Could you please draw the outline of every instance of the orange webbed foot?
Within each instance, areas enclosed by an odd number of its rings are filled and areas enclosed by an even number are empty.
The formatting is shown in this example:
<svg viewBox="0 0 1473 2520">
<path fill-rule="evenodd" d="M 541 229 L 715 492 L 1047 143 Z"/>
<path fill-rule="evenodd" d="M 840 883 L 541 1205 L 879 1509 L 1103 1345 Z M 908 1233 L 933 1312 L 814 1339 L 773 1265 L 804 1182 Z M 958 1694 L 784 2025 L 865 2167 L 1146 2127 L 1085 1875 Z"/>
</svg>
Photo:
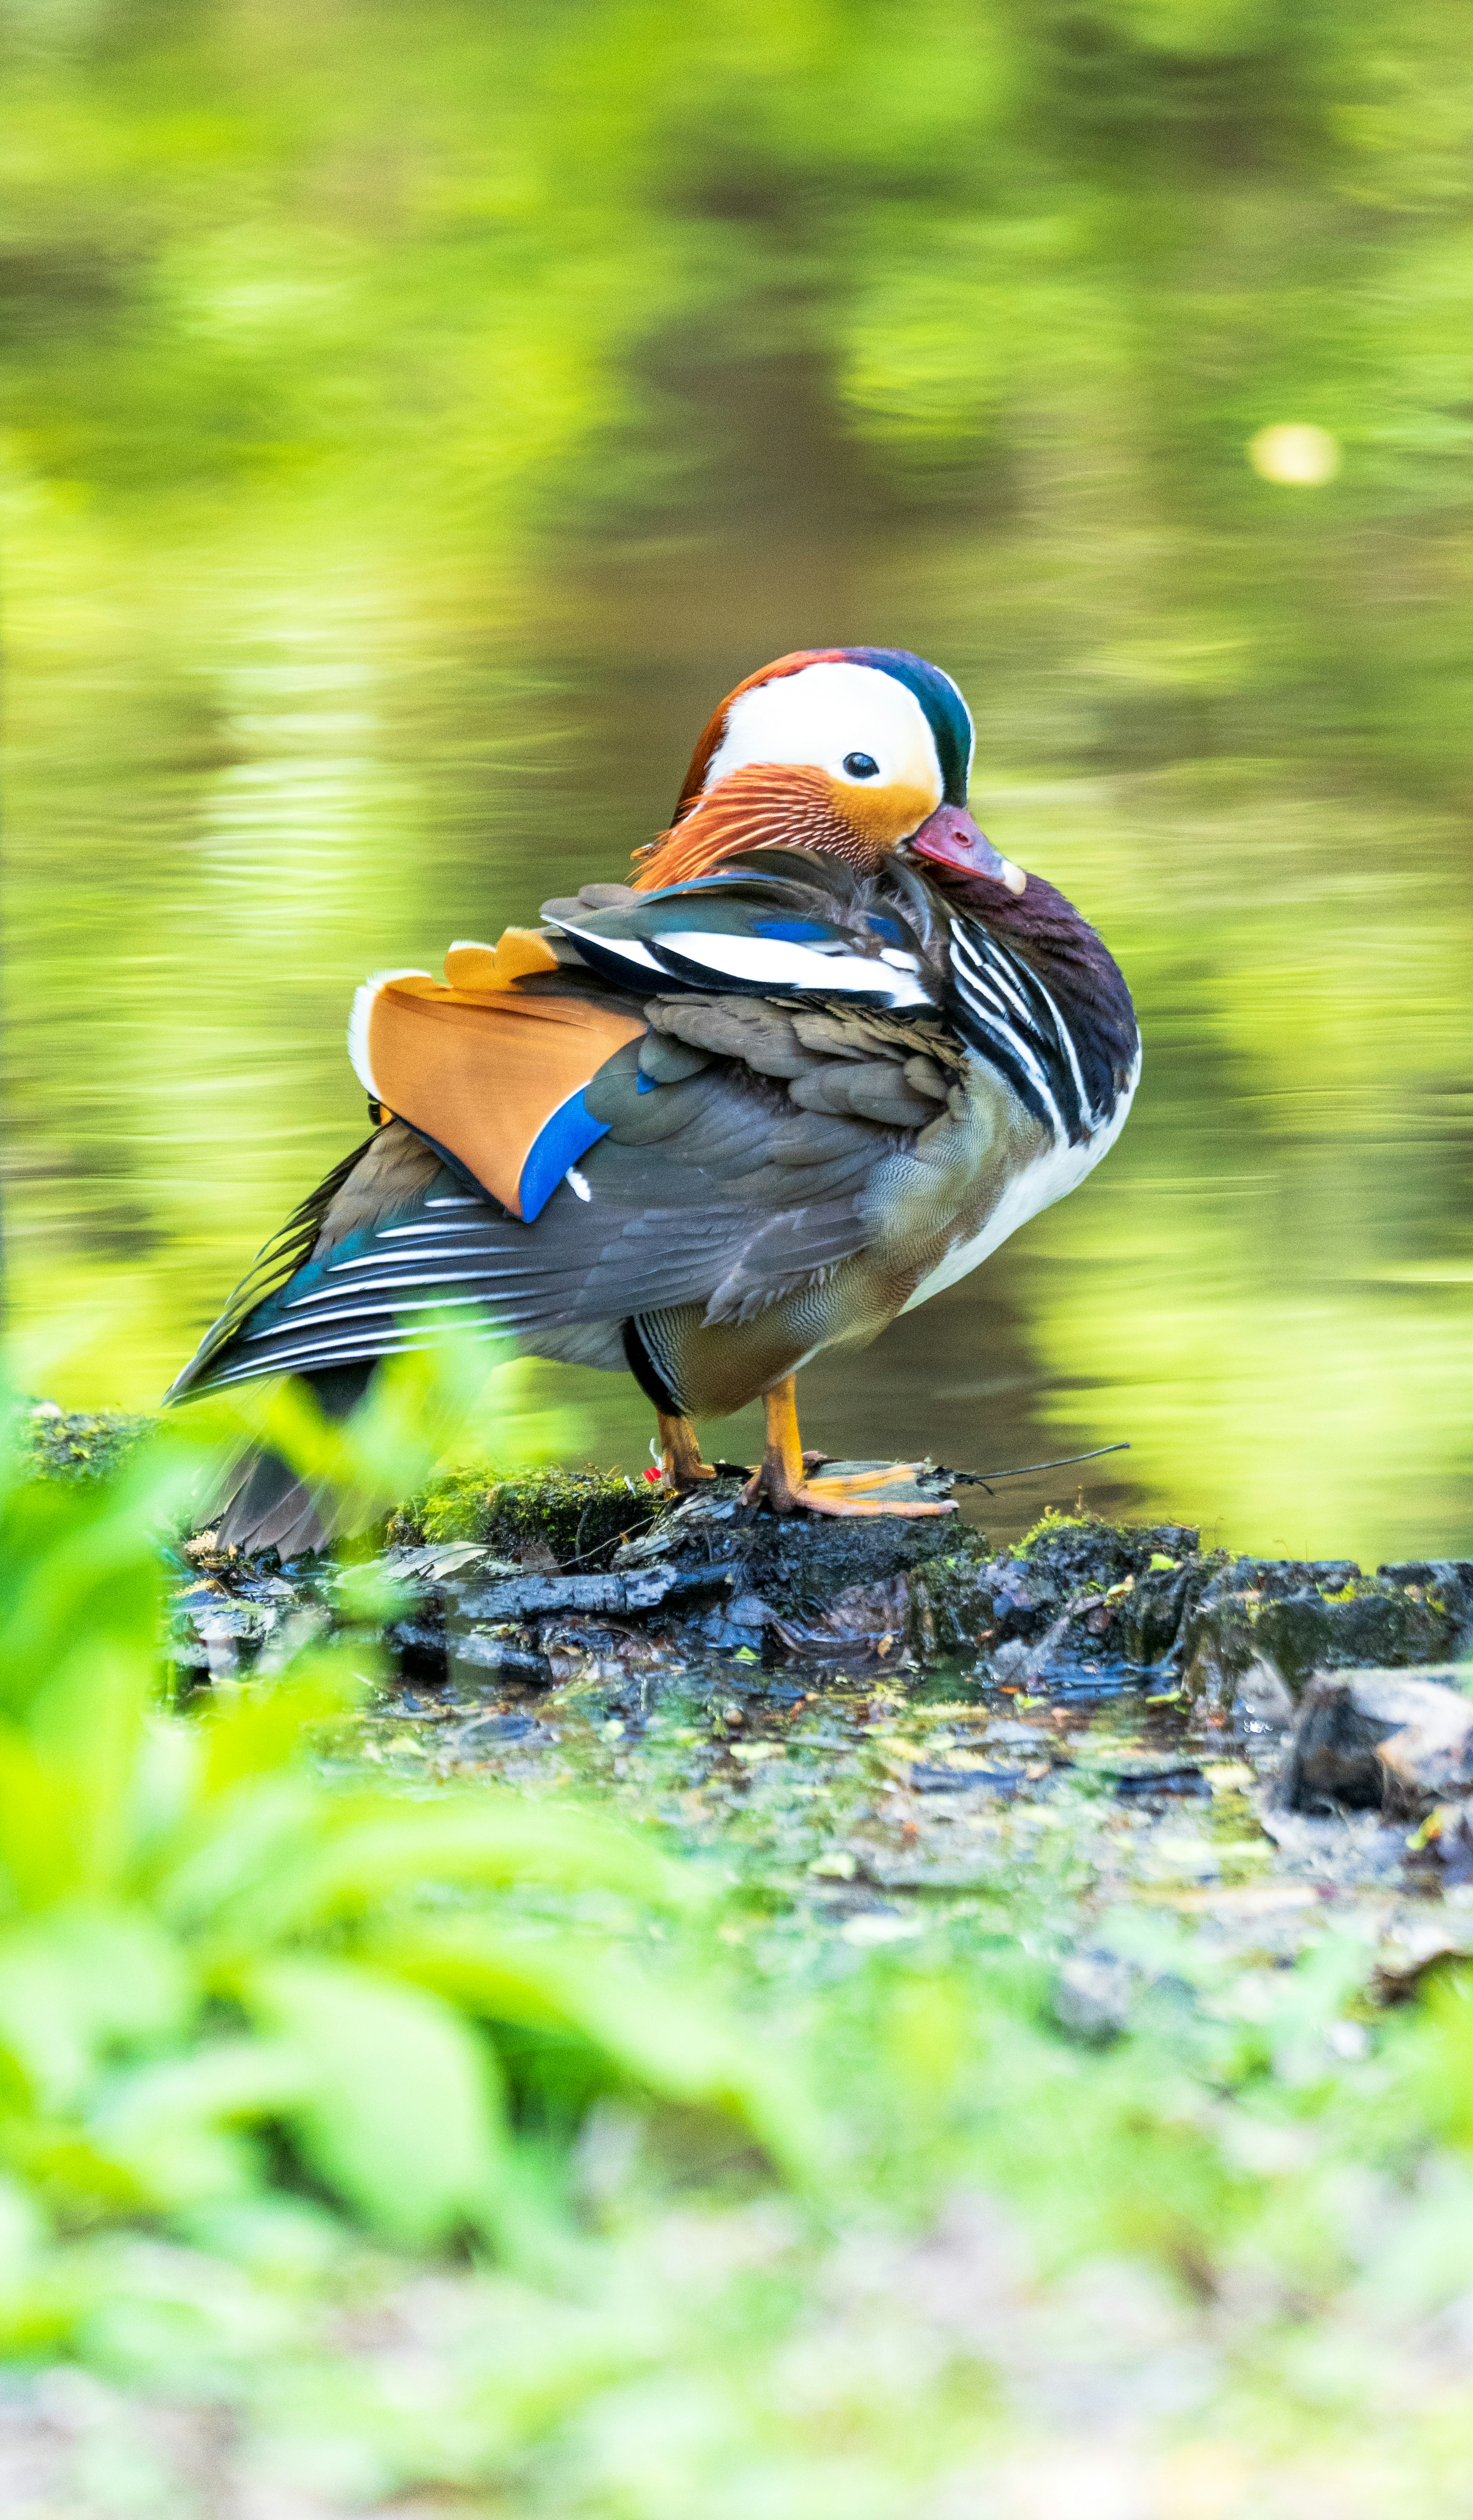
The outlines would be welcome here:
<svg viewBox="0 0 1473 2520">
<path fill-rule="evenodd" d="M 833 1516 L 856 1518 L 885 1515 L 915 1517 L 949 1514 L 957 1510 L 954 1501 L 917 1498 L 912 1492 L 927 1466 L 923 1463 L 903 1462 L 875 1465 L 827 1477 L 808 1475 L 794 1493 L 794 1505 L 811 1511 Z"/>
<path fill-rule="evenodd" d="M 703 1461 L 693 1426 L 687 1418 L 656 1412 L 664 1477 L 677 1494 L 692 1493 L 702 1484 L 719 1476 L 716 1468 Z"/>
<path fill-rule="evenodd" d="M 838 1466 L 825 1475 L 826 1454 L 803 1451 L 798 1431 L 793 1380 L 790 1375 L 765 1395 L 767 1440 L 762 1463 L 743 1489 L 743 1502 L 754 1505 L 764 1494 L 780 1514 L 801 1509 L 844 1519 L 891 1515 L 915 1518 L 955 1512 L 954 1501 L 919 1498 L 915 1491 L 927 1466 L 922 1463 L 863 1463 L 846 1470 Z"/>
</svg>

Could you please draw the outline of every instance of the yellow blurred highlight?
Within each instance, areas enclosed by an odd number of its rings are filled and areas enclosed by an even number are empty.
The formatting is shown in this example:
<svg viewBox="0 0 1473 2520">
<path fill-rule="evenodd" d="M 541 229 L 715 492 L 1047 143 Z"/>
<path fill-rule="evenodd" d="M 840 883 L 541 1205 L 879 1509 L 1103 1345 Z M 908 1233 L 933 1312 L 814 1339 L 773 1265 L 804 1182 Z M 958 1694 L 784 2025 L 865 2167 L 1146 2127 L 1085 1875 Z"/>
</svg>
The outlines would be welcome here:
<svg viewBox="0 0 1473 2520">
<path fill-rule="evenodd" d="M 1274 424 L 1260 430 L 1250 441 L 1247 450 L 1250 463 L 1262 477 L 1278 484 L 1296 486 L 1319 486 L 1331 479 L 1340 470 L 1341 454 L 1339 443 L 1329 431 L 1314 424 Z"/>
</svg>

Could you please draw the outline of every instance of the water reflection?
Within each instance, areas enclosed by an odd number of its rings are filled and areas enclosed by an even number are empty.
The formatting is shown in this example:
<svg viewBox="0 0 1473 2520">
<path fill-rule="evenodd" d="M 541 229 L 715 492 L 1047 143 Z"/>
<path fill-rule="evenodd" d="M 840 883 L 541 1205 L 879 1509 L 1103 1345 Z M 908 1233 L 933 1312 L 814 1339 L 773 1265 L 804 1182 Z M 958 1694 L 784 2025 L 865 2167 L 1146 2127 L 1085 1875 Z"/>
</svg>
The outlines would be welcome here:
<svg viewBox="0 0 1473 2520">
<path fill-rule="evenodd" d="M 974 804 L 1002 849 L 1065 885 L 1109 935 L 1141 1006 L 1146 1075 L 1126 1138 L 1088 1188 L 866 1356 L 811 1368 L 804 1422 L 837 1454 L 918 1449 L 980 1467 L 1129 1436 L 1127 1462 L 1001 1493 L 987 1519 L 1002 1534 L 1076 1494 L 1191 1519 L 1267 1552 L 1392 1554 L 1465 1548 L 1469 1405 L 1467 684 L 1467 182 L 1419 11 L 1384 9 L 1374 33 L 1280 34 L 1204 1 L 1175 32 L 1124 0 L 1018 28 L 1000 7 L 926 15 L 788 8 L 781 36 L 663 7 L 488 13 L 453 0 L 415 16 L 350 7 L 357 41 L 284 6 L 28 19 L 32 47 L 11 110 L 31 155 L 11 277 L 10 1273 L 21 1323 L 91 1322 L 53 1386 L 63 1398 L 149 1400 L 267 1231 L 363 1126 L 341 1034 L 350 989 L 368 968 L 423 963 L 621 863 L 665 819 L 695 728 L 754 660 L 803 643 L 907 643 L 958 673 L 980 724 Z M 648 1435 L 644 1405 L 617 1379 L 538 1369 L 555 1441 L 635 1465 Z M 1341 469 L 1317 480 L 1244 460 L 1285 417 L 1333 438 Z"/>
</svg>

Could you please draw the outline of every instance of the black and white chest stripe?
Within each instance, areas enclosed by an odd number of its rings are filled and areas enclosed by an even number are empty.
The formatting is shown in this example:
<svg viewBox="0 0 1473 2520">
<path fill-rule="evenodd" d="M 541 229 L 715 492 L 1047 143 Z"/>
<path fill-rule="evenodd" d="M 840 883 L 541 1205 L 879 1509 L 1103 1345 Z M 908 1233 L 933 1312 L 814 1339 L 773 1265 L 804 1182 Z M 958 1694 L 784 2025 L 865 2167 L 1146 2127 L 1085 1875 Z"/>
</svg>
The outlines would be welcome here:
<svg viewBox="0 0 1473 2520">
<path fill-rule="evenodd" d="M 1077 1020 L 1071 1029 L 1052 991 L 977 922 L 952 917 L 947 1014 L 979 1064 L 1004 1076 L 1022 1104 L 1047 1132 L 1045 1145 L 1007 1175 L 983 1208 L 960 1219 L 949 1248 L 917 1285 L 903 1308 L 908 1313 L 964 1278 L 1027 1221 L 1073 1191 L 1104 1156 L 1124 1127 L 1140 1070 L 1139 1044 L 1133 1025 L 1113 1045 L 1107 1031 L 1097 1038 Z"/>
<path fill-rule="evenodd" d="M 1060 1142 L 1077 1147 L 1089 1144 L 1112 1116 L 1118 1098 L 1111 1079 L 1100 1076 L 1093 1093 L 1085 1078 L 1078 1047 L 1056 1001 L 1043 981 L 975 921 L 951 917 L 952 1020 L 968 1045 L 1004 1075 L 1023 1104 Z"/>
</svg>

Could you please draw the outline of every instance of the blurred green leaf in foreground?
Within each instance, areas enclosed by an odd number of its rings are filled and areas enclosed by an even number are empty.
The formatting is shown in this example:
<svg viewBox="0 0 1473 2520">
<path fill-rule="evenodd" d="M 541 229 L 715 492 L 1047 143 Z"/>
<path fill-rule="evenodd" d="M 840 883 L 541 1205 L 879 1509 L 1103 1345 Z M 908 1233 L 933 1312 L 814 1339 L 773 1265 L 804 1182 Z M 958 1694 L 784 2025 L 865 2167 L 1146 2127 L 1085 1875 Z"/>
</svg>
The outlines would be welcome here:
<svg viewBox="0 0 1473 2520">
<path fill-rule="evenodd" d="M 351 1642 L 173 1712 L 157 1689 L 166 1530 L 197 1507 L 242 1434 L 268 1438 L 378 1516 L 456 1432 L 478 1374 L 453 1348 L 398 1365 L 375 1411 L 329 1428 L 289 1396 L 167 1419 L 99 1478 L 29 1477 L 12 1456 L 0 1500 L 0 2490 L 19 2477 L 40 2520 L 268 2509 L 337 2520 L 424 2491 L 500 2520 L 891 2520 L 1062 2509 L 1177 2520 L 1324 2509 L 1356 2520 L 1456 2499 L 1472 2450 L 1468 1997 L 1454 1971 L 1421 2011 L 1377 2017 L 1364 1996 L 1369 1955 L 1348 1931 L 1323 1934 L 1297 1968 L 1234 1961 L 1160 1914 L 1096 1915 L 1089 1927 L 1139 1990 L 1128 2031 L 1097 2050 L 1064 2038 L 1050 2008 L 1051 1966 L 1086 1912 L 1066 1860 L 950 1911 L 884 1951 L 807 1937 L 740 1979 L 710 1873 L 560 1795 L 368 1783 L 340 1751 L 374 1653 Z"/>
<path fill-rule="evenodd" d="M 513 2027 L 521 2065 L 540 2041 L 580 2095 L 623 2087 L 730 2110 L 787 2167 L 796 2167 L 802 2111 L 693 1995 L 647 1984 L 578 1903 L 641 1914 L 688 1912 L 700 1897 L 692 1876 L 594 1814 L 479 1791 L 445 1791 L 430 1807 L 363 1783 L 328 1781 L 313 1761 L 314 1733 L 360 1696 L 367 1655 L 341 1647 L 305 1654 L 277 1687 L 226 1694 L 198 1716 L 164 1713 L 156 1696 L 163 1569 L 158 1539 L 241 1431 L 241 1414 L 214 1409 L 166 1425 L 105 1482 L 25 1479 L 11 1457 L 0 1512 L 0 2157 L 33 2204 L 63 2231 L 240 2202 L 277 2183 L 316 2188 L 369 2229 L 404 2246 L 437 2248 L 461 2235 L 517 2253 L 551 2211 L 513 2132 L 498 2033 Z M 380 1514 L 396 1482 L 421 1474 L 450 1423 L 443 1358 L 407 1359 L 347 1430 L 321 1422 L 292 1392 L 263 1402 L 245 1421 Z M 22 2343 L 36 2320 L 35 2296 L 19 2276 L 0 2298 L 0 2333 Z M 560 1931 L 511 1914 L 508 1894 L 534 1885 L 565 1912 Z"/>
</svg>

